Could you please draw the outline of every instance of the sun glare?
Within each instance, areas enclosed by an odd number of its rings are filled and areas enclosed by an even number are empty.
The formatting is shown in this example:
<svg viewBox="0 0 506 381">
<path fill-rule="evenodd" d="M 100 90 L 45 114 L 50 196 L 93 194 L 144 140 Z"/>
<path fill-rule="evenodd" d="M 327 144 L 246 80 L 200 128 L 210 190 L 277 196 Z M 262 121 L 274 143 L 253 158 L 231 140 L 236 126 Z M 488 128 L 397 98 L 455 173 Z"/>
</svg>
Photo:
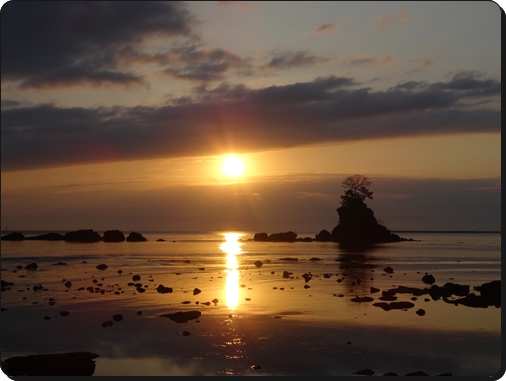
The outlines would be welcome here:
<svg viewBox="0 0 506 381">
<path fill-rule="evenodd" d="M 225 175 L 229 177 L 238 177 L 242 175 L 244 171 L 244 163 L 243 159 L 233 155 L 229 155 L 224 158 L 222 164 L 222 170 Z"/>
</svg>

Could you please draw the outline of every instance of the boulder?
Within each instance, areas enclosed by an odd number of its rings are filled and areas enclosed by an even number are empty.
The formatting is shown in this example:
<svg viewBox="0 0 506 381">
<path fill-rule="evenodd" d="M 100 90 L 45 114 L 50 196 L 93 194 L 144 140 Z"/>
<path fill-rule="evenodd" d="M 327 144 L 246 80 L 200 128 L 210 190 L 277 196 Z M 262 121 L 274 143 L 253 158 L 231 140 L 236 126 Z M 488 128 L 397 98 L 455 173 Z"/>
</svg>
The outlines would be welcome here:
<svg viewBox="0 0 506 381">
<path fill-rule="evenodd" d="M 291 231 L 287 232 L 276 233 L 270 234 L 268 240 L 271 242 L 295 242 L 297 237 L 297 234 Z"/>
<path fill-rule="evenodd" d="M 64 240 L 68 242 L 80 242 L 89 243 L 101 241 L 102 239 L 100 235 L 92 229 L 80 229 L 82 230 L 73 231 L 66 233 L 64 237 Z"/>
<path fill-rule="evenodd" d="M 104 232 L 103 237 L 103 241 L 106 242 L 123 242 L 125 241 L 125 237 L 123 233 L 121 231 L 117 230 L 109 230 Z"/>
<path fill-rule="evenodd" d="M 268 234 L 264 232 L 262 233 L 256 233 L 254 236 L 253 240 L 256 241 L 264 241 L 262 242 L 268 241 Z"/>
<path fill-rule="evenodd" d="M 127 238 L 126 237 L 126 241 L 131 242 L 143 242 L 148 240 L 141 234 L 136 232 L 131 232 Z"/>
<path fill-rule="evenodd" d="M 189 320 L 193 320 L 198 318 L 202 315 L 200 311 L 191 311 L 181 312 L 180 310 L 180 312 L 168 314 L 163 314 L 159 316 L 162 317 L 166 317 L 178 323 L 185 323 L 189 321 Z"/>
</svg>

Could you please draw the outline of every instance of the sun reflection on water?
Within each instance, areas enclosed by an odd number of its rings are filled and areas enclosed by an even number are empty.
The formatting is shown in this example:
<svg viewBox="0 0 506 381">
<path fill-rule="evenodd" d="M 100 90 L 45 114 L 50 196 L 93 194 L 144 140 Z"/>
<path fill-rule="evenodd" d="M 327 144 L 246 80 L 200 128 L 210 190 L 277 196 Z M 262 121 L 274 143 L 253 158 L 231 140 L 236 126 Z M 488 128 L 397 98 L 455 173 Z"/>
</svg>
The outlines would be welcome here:
<svg viewBox="0 0 506 381">
<path fill-rule="evenodd" d="M 237 255 L 242 254 L 241 244 L 238 239 L 243 235 L 239 233 L 224 233 L 225 242 L 220 245 L 220 249 L 226 254 L 226 268 L 225 272 L 227 273 L 226 280 L 226 288 L 225 292 L 226 298 L 226 304 L 232 311 L 236 308 L 239 302 L 239 277 Z"/>
</svg>

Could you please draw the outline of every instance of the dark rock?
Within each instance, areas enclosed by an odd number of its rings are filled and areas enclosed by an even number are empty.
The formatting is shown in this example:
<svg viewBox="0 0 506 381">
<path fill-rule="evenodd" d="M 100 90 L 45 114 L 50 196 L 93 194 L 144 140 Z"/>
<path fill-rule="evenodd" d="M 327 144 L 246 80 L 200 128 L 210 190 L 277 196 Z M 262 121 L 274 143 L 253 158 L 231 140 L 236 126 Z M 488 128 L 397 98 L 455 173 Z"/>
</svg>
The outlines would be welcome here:
<svg viewBox="0 0 506 381">
<path fill-rule="evenodd" d="M 107 230 L 109 231 L 105 231 L 102 238 L 104 242 L 123 242 L 125 241 L 125 237 L 123 233 L 121 231 L 117 230 Z"/>
<path fill-rule="evenodd" d="M 70 288 L 72 285 L 73 284 L 69 281 L 67 281 L 64 285 L 68 288 Z"/>
<path fill-rule="evenodd" d="M 384 376 L 398 376 L 398 374 L 394 372 L 388 372 L 383 375 Z"/>
<path fill-rule="evenodd" d="M 165 242 L 165 240 L 161 238 L 157 239 L 157 242 Z"/>
<path fill-rule="evenodd" d="M 259 241 L 264 242 L 268 241 L 268 234 L 264 232 L 262 233 L 258 233 L 254 234 L 254 238 L 252 239 L 255 241 Z"/>
<path fill-rule="evenodd" d="M 114 321 L 118 322 L 123 320 L 123 316 L 120 314 L 116 314 L 112 316 L 113 321 Z"/>
<path fill-rule="evenodd" d="M 427 284 L 431 284 L 435 283 L 435 279 L 434 276 L 430 275 L 431 274 L 427 274 L 422 277 L 422 281 Z"/>
<path fill-rule="evenodd" d="M 385 271 L 387 273 L 393 273 L 394 271 L 392 267 L 388 266 L 389 267 L 386 267 L 382 270 Z"/>
<path fill-rule="evenodd" d="M 254 262 L 254 265 L 258 268 L 262 267 L 263 263 L 259 260 L 258 260 Z"/>
<path fill-rule="evenodd" d="M 25 269 L 30 270 L 36 270 L 38 267 L 39 266 L 35 263 L 32 263 L 28 264 L 26 267 L 25 265 Z"/>
<path fill-rule="evenodd" d="M 357 371 L 352 373 L 352 374 L 363 375 L 371 376 L 375 374 L 375 372 L 373 370 L 369 369 L 364 369 Z"/>
<path fill-rule="evenodd" d="M 314 240 L 310 237 L 304 237 L 302 238 L 298 238 L 295 240 L 302 242 L 311 242 Z"/>
<path fill-rule="evenodd" d="M 389 311 L 395 309 L 408 309 L 414 307 L 414 304 L 410 302 L 405 301 L 401 301 L 397 302 L 394 301 L 389 303 L 383 302 L 373 303 L 373 306 L 379 307 L 385 310 L 385 311 Z"/>
<path fill-rule="evenodd" d="M 101 241 L 102 239 L 99 234 L 92 229 L 83 229 L 81 230 L 67 232 L 64 237 L 64 240 L 68 242 L 76 242 L 91 243 Z"/>
<path fill-rule="evenodd" d="M 141 279 L 140 275 L 134 275 L 132 278 L 133 281 L 139 281 Z"/>
<path fill-rule="evenodd" d="M 65 317 L 70 315 L 70 312 L 68 311 L 60 311 L 59 314 L 60 316 Z"/>
<path fill-rule="evenodd" d="M 268 240 L 271 242 L 295 242 L 297 237 L 297 234 L 291 231 L 288 232 L 276 233 L 274 233 L 269 235 Z"/>
<path fill-rule="evenodd" d="M 3 280 L 1 280 L 1 290 L 4 291 L 4 289 L 5 289 L 10 286 L 14 285 L 14 283 L 5 281 Z"/>
<path fill-rule="evenodd" d="M 1 240 L 8 241 L 22 241 L 26 239 L 24 235 L 21 233 L 17 232 L 13 232 L 1 237 Z"/>
<path fill-rule="evenodd" d="M 293 274 L 292 272 L 284 271 L 282 277 L 284 278 L 288 278 Z"/>
<path fill-rule="evenodd" d="M 189 336 L 192 334 L 188 331 L 183 331 L 182 334 L 184 336 Z"/>
<path fill-rule="evenodd" d="M 92 376 L 95 370 L 95 363 L 93 360 L 99 355 L 88 352 L 75 352 L 73 353 L 50 354 L 13 357 L 9 358 L 2 362 L 2 370 L 9 376 Z"/>
<path fill-rule="evenodd" d="M 197 311 L 188 311 L 184 312 L 180 311 L 179 312 L 168 314 L 163 314 L 159 316 L 162 317 L 166 317 L 178 323 L 185 323 L 189 321 L 189 320 L 193 320 L 198 318 L 201 316 L 201 312 Z"/>
<path fill-rule="evenodd" d="M 102 323 L 102 327 L 106 328 L 107 327 L 111 327 L 113 324 L 113 322 L 111 321 L 106 321 Z"/>
<path fill-rule="evenodd" d="M 131 242 L 143 242 L 148 240 L 141 234 L 136 232 L 131 232 L 127 238 L 126 237 L 126 241 Z"/>
<path fill-rule="evenodd" d="M 285 261 L 298 261 L 298 258 L 288 257 L 283 257 L 285 258 L 280 258 L 280 260 Z"/>
<path fill-rule="evenodd" d="M 453 300 L 444 300 L 448 303 L 457 304 L 461 304 L 469 307 L 480 308 L 486 308 L 489 306 L 494 306 L 497 308 L 501 307 L 501 280 L 496 280 L 491 282 L 485 283 L 480 286 L 473 287 L 475 290 L 480 292 L 480 296 L 471 293 L 464 297 L 459 299 Z"/>
<path fill-rule="evenodd" d="M 201 293 L 201 290 L 199 288 L 195 288 L 193 291 L 193 295 L 197 295 Z"/>
<path fill-rule="evenodd" d="M 337 209 L 339 216 L 339 223 L 332 231 L 332 241 L 347 244 L 357 243 L 361 244 L 372 243 L 397 242 L 405 240 L 397 235 L 392 233 L 384 226 L 378 223 L 373 212 L 361 199 L 357 199 L 346 204 Z"/>
<path fill-rule="evenodd" d="M 319 242 L 331 242 L 332 240 L 332 234 L 328 231 L 324 229 L 319 233 L 315 235 L 315 240 Z"/>
<path fill-rule="evenodd" d="M 59 266 L 64 266 L 68 264 L 64 262 L 58 262 L 52 265 Z"/>
<path fill-rule="evenodd" d="M 168 293 L 172 293 L 173 291 L 174 290 L 170 287 L 166 287 L 161 284 L 156 288 L 156 290 L 157 292 L 163 294 Z"/>
<path fill-rule="evenodd" d="M 65 239 L 64 235 L 57 233 L 46 233 L 48 234 L 44 234 L 30 237 L 25 238 L 28 240 L 36 240 L 55 241 L 61 241 L 65 240 Z"/>
<path fill-rule="evenodd" d="M 380 291 L 380 289 L 374 287 L 370 287 L 370 292 L 372 293 L 376 293 Z"/>
<path fill-rule="evenodd" d="M 417 372 L 413 372 L 405 374 L 405 376 L 429 376 L 428 374 L 422 371 L 415 371 Z"/>
<path fill-rule="evenodd" d="M 423 309 L 418 309 L 416 312 L 416 314 L 420 316 L 424 316 L 425 314 L 425 310 Z"/>
<path fill-rule="evenodd" d="M 95 267 L 99 270 L 104 270 L 108 268 L 109 267 L 105 264 L 100 264 Z"/>
<path fill-rule="evenodd" d="M 308 260 L 310 261 L 321 261 L 322 259 L 317 257 L 313 257 Z"/>
<path fill-rule="evenodd" d="M 309 273 L 305 273 L 302 275 L 302 279 L 303 277 L 306 283 L 310 281 L 312 279 L 312 275 L 308 274 Z"/>
<path fill-rule="evenodd" d="M 374 300 L 372 297 L 365 296 L 363 297 L 355 296 L 357 297 L 352 298 L 351 301 L 356 302 L 370 302 Z"/>
</svg>

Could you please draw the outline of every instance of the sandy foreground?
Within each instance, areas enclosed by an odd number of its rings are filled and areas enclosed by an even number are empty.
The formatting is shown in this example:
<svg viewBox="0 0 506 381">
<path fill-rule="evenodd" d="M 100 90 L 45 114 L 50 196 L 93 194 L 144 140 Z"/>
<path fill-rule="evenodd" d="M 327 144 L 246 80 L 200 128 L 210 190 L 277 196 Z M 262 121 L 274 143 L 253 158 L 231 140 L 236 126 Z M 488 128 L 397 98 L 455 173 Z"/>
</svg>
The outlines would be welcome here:
<svg viewBox="0 0 506 381">
<path fill-rule="evenodd" d="M 164 275 L 146 269 L 120 274 L 112 267 L 102 272 L 89 263 L 86 272 L 78 277 L 63 266 L 48 272 L 27 272 L 25 277 L 17 278 L 7 271 L 2 271 L 2 279 L 14 283 L 2 292 L 2 311 L 0 315 L 2 361 L 18 356 L 79 352 L 88 352 L 98 355 L 94 360 L 93 376 L 197 375 L 317 375 L 352 376 L 363 374 L 383 375 L 393 373 L 401 376 L 415 372 L 437 375 L 501 377 L 501 308 L 474 308 L 451 304 L 425 296 L 397 295 L 397 301 L 411 302 L 413 307 L 387 311 L 372 304 L 380 301 L 381 292 L 371 293 L 371 283 L 353 281 L 350 276 L 314 274 L 308 281 L 298 272 L 284 278 L 279 268 L 248 268 L 234 280 L 225 272 L 206 270 Z M 417 274 L 389 274 L 376 270 L 374 286 L 384 290 L 404 282 L 410 287 Z M 190 319 L 185 322 L 174 321 L 168 315 L 190 311 Z M 369 296 L 373 301 L 353 302 L 356 296 Z M 171 292 L 157 292 L 159 285 L 172 288 Z M 41 289 L 32 288 L 40 282 Z"/>
</svg>

